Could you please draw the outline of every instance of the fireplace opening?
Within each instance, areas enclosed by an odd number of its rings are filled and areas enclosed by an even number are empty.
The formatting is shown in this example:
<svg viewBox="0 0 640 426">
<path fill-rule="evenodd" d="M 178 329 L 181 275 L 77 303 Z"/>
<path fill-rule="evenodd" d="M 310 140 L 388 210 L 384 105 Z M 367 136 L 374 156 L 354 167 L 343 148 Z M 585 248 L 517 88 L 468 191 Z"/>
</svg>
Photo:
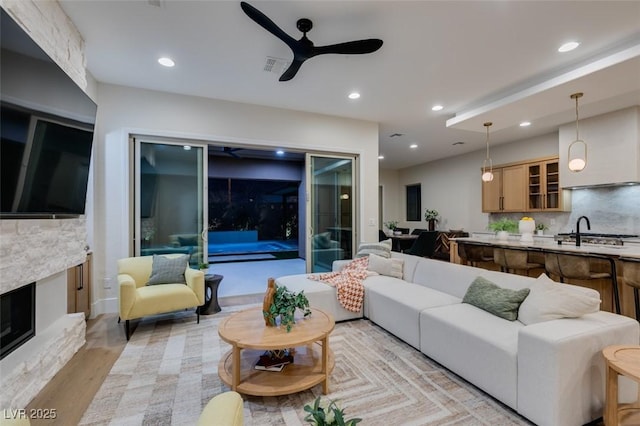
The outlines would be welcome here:
<svg viewBox="0 0 640 426">
<path fill-rule="evenodd" d="M 0 359 L 2 359 L 10 353 L 35 336 L 35 296 L 36 282 L 30 284 L 0 295 Z"/>
</svg>

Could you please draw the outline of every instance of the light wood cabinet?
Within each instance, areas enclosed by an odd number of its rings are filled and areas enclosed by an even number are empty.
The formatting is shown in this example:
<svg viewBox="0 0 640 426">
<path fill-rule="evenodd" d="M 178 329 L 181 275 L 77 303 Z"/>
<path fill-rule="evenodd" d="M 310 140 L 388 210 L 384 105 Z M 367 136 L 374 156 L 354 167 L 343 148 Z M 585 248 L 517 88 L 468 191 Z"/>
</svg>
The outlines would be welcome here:
<svg viewBox="0 0 640 426">
<path fill-rule="evenodd" d="M 569 208 L 570 200 L 570 191 L 564 190 L 560 187 L 559 176 L 559 163 L 558 158 L 554 159 L 527 164 L 527 189 L 528 193 L 527 200 L 527 211 L 563 211 Z"/>
<path fill-rule="evenodd" d="M 68 269 L 67 274 L 67 313 L 84 312 L 85 318 L 89 318 L 90 314 L 91 300 L 90 287 L 91 289 L 91 268 L 92 254 L 88 253 L 85 262 L 75 267 Z"/>
<path fill-rule="evenodd" d="M 515 165 L 493 168 L 494 179 L 490 182 L 482 182 L 483 193 L 482 212 L 517 212 L 524 211 L 526 207 L 526 193 L 525 189 L 526 181 L 526 172 L 524 164 Z"/>
<path fill-rule="evenodd" d="M 557 157 L 546 158 L 499 166 L 493 168 L 494 178 L 492 182 L 482 182 L 482 211 L 486 213 L 515 212 L 555 211 L 566 211 L 570 209 L 570 191 L 562 189 L 559 179 L 559 162 Z"/>
</svg>

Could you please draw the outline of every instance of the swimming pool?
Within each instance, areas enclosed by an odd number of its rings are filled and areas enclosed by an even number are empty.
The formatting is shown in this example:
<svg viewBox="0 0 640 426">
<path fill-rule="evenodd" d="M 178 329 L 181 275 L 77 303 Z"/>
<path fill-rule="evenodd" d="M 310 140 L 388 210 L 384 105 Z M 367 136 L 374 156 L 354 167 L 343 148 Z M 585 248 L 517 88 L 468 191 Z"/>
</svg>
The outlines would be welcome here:
<svg viewBox="0 0 640 426">
<path fill-rule="evenodd" d="M 254 253 L 267 253 L 289 251 L 298 251 L 298 245 L 297 241 L 291 240 L 282 241 L 278 240 L 265 240 L 261 241 L 240 243 L 228 243 L 208 244 L 208 254 L 211 255 L 247 254 Z"/>
</svg>

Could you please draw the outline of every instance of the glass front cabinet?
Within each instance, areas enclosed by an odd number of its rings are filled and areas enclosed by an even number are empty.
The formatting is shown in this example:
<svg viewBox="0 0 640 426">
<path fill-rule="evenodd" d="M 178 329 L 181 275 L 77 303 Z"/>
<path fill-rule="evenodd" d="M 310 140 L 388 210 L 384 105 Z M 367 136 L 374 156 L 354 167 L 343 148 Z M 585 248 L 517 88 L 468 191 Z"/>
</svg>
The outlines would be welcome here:
<svg viewBox="0 0 640 426">
<path fill-rule="evenodd" d="M 528 202 L 527 211 L 564 211 L 570 209 L 570 191 L 561 189 L 559 178 L 559 162 L 557 158 L 527 164 L 528 194 Z"/>
</svg>

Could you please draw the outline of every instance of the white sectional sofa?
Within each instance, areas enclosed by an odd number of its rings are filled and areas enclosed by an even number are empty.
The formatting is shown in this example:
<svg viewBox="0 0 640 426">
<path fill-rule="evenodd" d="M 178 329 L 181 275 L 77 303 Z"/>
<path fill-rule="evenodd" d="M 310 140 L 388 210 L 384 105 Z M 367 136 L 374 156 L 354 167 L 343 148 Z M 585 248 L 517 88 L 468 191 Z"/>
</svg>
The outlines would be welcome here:
<svg viewBox="0 0 640 426">
<path fill-rule="evenodd" d="M 370 276 L 364 280 L 365 292 L 363 311 L 356 313 L 345 310 L 337 301 L 335 288 L 321 282 L 309 279 L 307 274 L 286 276 L 277 279 L 276 283 L 294 291 L 304 290 L 312 306 L 330 312 L 337 321 L 366 317 L 431 358 L 488 393 L 533 422 L 542 426 L 564 426 L 583 425 L 602 416 L 605 399 L 605 364 L 601 352 L 604 347 L 614 344 L 640 344 L 640 327 L 637 321 L 627 317 L 601 311 L 574 318 L 563 318 L 526 325 L 517 320 L 509 321 L 462 301 L 467 290 L 476 277 L 481 276 L 503 288 L 518 290 L 531 287 L 536 279 L 391 252 L 391 257 L 404 260 L 403 279 L 380 275 Z M 622 383 L 624 399 L 632 400 L 635 391 L 629 383 Z M 333 268 L 336 272 L 350 261 L 335 261 Z"/>
</svg>

